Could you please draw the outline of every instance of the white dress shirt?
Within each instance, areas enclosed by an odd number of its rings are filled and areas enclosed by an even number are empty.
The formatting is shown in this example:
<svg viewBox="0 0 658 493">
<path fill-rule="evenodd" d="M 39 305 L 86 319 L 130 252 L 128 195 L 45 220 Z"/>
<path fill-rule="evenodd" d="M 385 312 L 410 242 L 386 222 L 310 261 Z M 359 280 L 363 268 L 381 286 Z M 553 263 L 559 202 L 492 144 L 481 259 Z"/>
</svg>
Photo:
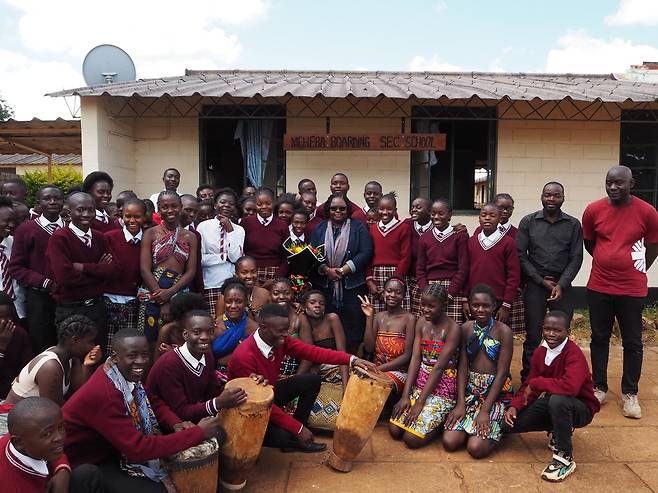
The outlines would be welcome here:
<svg viewBox="0 0 658 493">
<path fill-rule="evenodd" d="M 298 236 L 294 233 L 292 225 L 289 225 L 289 229 L 290 239 L 293 242 L 305 243 L 305 235 L 304 231 L 300 236 Z"/>
<path fill-rule="evenodd" d="M 91 243 L 93 240 L 93 238 L 91 226 L 86 233 L 80 229 L 71 222 L 68 226 L 69 228 L 80 241 L 84 244 L 86 244 L 85 237 L 89 239 L 89 247 L 91 247 Z"/>
<path fill-rule="evenodd" d="M 257 213 L 257 217 L 259 221 L 263 226 L 267 227 L 272 221 L 274 216 L 273 215 L 273 214 L 268 217 L 269 218 L 264 218 L 258 214 Z"/>
<path fill-rule="evenodd" d="M 272 354 L 273 347 L 266 343 L 261 337 L 259 333 L 259 328 L 254 333 L 254 339 L 257 346 L 262 355 L 268 360 Z"/>
<path fill-rule="evenodd" d="M 553 349 L 549 347 L 549 346 L 545 340 L 542 340 L 541 346 L 546 347 L 546 353 L 544 362 L 546 366 L 550 366 L 554 360 L 556 358 L 560 355 L 569 340 L 568 336 L 562 343 Z"/>
<path fill-rule="evenodd" d="M 201 261 L 204 285 L 205 289 L 219 288 L 223 285 L 224 281 L 234 275 L 235 271 L 234 263 L 243 255 L 243 250 L 245 235 L 244 229 L 239 225 L 232 223 L 233 232 L 226 232 L 216 217 L 209 220 L 204 221 L 198 225 L 197 231 L 201 237 Z M 224 249 L 220 249 L 222 234 L 224 238 Z"/>
<path fill-rule="evenodd" d="M 14 300 L 14 304 L 18 317 L 22 319 L 27 317 L 26 304 L 26 292 L 25 287 L 19 284 L 13 277 L 11 280 L 15 298 Z M 13 242 L 13 236 L 9 236 L 4 239 L 0 243 L 4 248 L 4 253 L 7 258 L 7 265 L 11 258 Z M 0 280 L 2 275 L 4 273 L 0 273 Z"/>
<path fill-rule="evenodd" d="M 30 471 L 25 471 L 34 475 L 38 475 L 43 477 L 47 477 L 50 473 L 48 466 L 46 461 L 32 458 L 18 451 L 10 441 L 9 443 L 9 450 L 14 457 L 24 466 Z"/>
</svg>

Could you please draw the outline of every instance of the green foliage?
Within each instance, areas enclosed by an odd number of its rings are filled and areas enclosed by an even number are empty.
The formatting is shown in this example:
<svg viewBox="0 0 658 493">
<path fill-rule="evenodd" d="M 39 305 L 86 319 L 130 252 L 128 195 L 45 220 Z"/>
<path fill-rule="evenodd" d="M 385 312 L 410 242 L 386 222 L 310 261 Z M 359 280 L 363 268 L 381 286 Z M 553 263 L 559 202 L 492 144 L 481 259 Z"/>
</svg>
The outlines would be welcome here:
<svg viewBox="0 0 658 493">
<path fill-rule="evenodd" d="M 13 110 L 6 101 L 6 100 L 1 97 L 0 98 L 0 121 L 4 121 L 9 119 L 13 117 L 14 116 L 14 112 Z"/>
<path fill-rule="evenodd" d="M 66 195 L 72 187 L 81 187 L 82 183 L 82 174 L 70 165 L 59 166 L 53 166 L 52 170 L 53 178 L 52 183 L 62 188 Z M 49 183 L 47 171 L 35 170 L 36 171 L 27 172 L 21 177 L 25 180 L 28 190 L 28 195 L 27 202 L 30 207 L 34 206 L 37 191 L 42 187 Z"/>
</svg>

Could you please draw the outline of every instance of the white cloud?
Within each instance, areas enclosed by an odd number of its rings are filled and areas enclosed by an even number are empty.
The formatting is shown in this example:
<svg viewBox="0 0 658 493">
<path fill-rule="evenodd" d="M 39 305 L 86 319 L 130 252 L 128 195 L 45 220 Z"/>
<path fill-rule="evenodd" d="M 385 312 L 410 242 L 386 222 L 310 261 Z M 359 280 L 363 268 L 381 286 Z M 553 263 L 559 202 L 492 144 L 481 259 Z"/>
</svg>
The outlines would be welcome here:
<svg viewBox="0 0 658 493">
<path fill-rule="evenodd" d="M 654 25 L 658 24 L 658 3 L 654 0 L 620 0 L 619 9 L 613 14 L 605 17 L 605 23 L 609 25 L 625 26 L 628 25 Z"/>
<path fill-rule="evenodd" d="M 438 55 L 434 55 L 429 59 L 420 55 L 416 55 L 411 59 L 408 70 L 422 72 L 426 71 L 447 72 L 454 72 L 464 70 L 461 66 L 456 65 L 442 61 L 439 59 Z"/>
<path fill-rule="evenodd" d="M 439 0 L 435 3 L 434 7 L 435 11 L 440 13 L 446 11 L 448 7 L 446 2 L 443 0 Z"/>
<path fill-rule="evenodd" d="M 546 67 L 546 72 L 593 73 L 625 72 L 633 64 L 640 64 L 643 60 L 658 60 L 658 48 L 652 46 L 632 44 L 632 41 L 619 38 L 614 38 L 609 41 L 589 36 L 585 31 L 573 31 L 559 38 L 557 43 L 557 47 L 550 50 L 547 56 Z"/>
</svg>

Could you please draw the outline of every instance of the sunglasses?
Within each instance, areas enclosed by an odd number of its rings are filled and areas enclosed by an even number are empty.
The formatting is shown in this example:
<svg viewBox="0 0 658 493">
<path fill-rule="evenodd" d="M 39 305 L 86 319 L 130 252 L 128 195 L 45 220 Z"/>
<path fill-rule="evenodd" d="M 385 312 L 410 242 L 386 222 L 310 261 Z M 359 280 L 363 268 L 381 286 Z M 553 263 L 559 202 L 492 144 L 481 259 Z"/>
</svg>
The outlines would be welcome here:
<svg viewBox="0 0 658 493">
<path fill-rule="evenodd" d="M 331 208 L 330 206 L 330 211 L 335 212 L 344 212 L 348 209 L 347 208 L 346 206 L 332 206 Z"/>
</svg>

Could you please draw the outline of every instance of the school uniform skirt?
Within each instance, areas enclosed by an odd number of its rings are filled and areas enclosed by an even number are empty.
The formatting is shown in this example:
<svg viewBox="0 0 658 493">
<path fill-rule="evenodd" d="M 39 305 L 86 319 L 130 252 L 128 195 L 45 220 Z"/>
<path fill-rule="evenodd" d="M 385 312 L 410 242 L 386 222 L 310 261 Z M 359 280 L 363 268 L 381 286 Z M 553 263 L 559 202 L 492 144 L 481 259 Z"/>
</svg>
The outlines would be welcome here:
<svg viewBox="0 0 658 493">
<path fill-rule="evenodd" d="M 411 308 L 410 310 L 412 314 L 419 318 L 422 314 L 421 313 L 420 307 L 422 295 L 422 290 L 419 288 L 418 283 L 416 278 L 411 276 L 406 276 L 405 278 L 407 285 L 407 290 L 409 295 Z"/>
<path fill-rule="evenodd" d="M 375 266 L 373 270 L 373 280 L 377 286 L 383 290 L 385 284 L 387 280 L 395 275 L 396 266 Z M 370 295 L 371 301 L 375 311 L 375 313 L 386 310 L 386 306 L 383 293 L 380 295 Z M 402 301 L 402 308 L 407 311 L 411 310 L 410 295 L 408 289 Z"/>
<path fill-rule="evenodd" d="M 508 322 L 509 327 L 511 328 L 514 334 L 525 334 L 525 308 L 524 301 L 522 293 L 519 293 L 516 298 L 511 305 L 510 314 Z"/>
<path fill-rule="evenodd" d="M 453 319 L 457 323 L 461 325 L 465 322 L 465 316 L 464 318 L 462 307 L 467 298 L 459 295 L 455 295 L 452 300 L 448 299 L 446 310 L 447 316 Z M 451 284 L 451 279 L 443 279 L 439 280 L 432 280 L 428 281 L 428 285 L 433 285 L 438 284 L 442 286 L 447 290 Z"/>
<path fill-rule="evenodd" d="M 209 313 L 213 320 L 217 319 L 216 318 L 216 305 L 218 296 L 222 293 L 220 288 L 208 288 L 204 290 L 204 297 Z"/>
<path fill-rule="evenodd" d="M 262 287 L 265 282 L 275 279 L 279 267 L 273 266 L 275 267 L 271 267 L 257 266 L 257 284 Z"/>
<path fill-rule="evenodd" d="M 125 303 L 114 303 L 107 297 L 103 297 L 107 312 L 107 342 L 106 346 L 107 350 L 106 354 L 110 354 L 112 349 L 112 337 L 118 330 L 129 328 L 133 329 L 137 328 L 139 309 L 139 300 L 136 298 Z"/>
</svg>

